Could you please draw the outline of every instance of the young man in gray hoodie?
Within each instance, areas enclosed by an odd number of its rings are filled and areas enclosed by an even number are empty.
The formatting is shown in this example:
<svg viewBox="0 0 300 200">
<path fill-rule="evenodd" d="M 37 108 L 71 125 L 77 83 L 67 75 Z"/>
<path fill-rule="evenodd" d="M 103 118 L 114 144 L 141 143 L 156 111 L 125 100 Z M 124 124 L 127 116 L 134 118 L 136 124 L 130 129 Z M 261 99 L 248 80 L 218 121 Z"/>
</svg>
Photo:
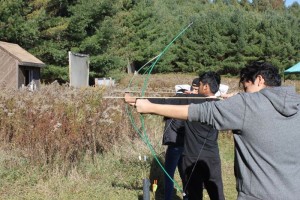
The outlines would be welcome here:
<svg viewBox="0 0 300 200">
<path fill-rule="evenodd" d="M 235 174 L 237 183 L 236 187 L 238 192 L 238 200 L 270 199 L 275 200 L 290 200 L 299 199 L 300 195 L 300 122 L 300 95 L 295 92 L 295 88 L 291 86 L 287 87 L 280 86 L 281 81 L 277 68 L 266 62 L 254 62 L 241 70 L 240 77 L 240 81 L 246 93 L 240 93 L 232 97 L 222 101 L 216 101 L 181 106 L 153 104 L 143 98 L 129 104 L 136 106 L 138 112 L 143 113 L 150 113 L 180 119 L 192 121 L 199 121 L 210 125 L 219 130 L 234 130 L 235 152 Z"/>
</svg>

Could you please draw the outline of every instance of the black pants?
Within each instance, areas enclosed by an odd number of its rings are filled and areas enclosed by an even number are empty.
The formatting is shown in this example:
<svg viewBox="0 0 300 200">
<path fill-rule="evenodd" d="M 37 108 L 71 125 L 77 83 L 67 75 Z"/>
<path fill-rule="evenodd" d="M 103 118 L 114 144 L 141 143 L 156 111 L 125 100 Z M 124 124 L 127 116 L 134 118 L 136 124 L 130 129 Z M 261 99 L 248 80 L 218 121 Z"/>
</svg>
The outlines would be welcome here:
<svg viewBox="0 0 300 200">
<path fill-rule="evenodd" d="M 187 156 L 183 156 L 183 161 L 182 163 L 186 181 L 187 181 L 185 191 L 187 194 L 189 200 L 203 200 L 203 186 L 205 187 L 211 200 L 225 200 L 223 188 L 221 169 L 221 162 L 219 157 L 202 157 L 197 161 L 195 157 L 191 158 Z"/>
</svg>

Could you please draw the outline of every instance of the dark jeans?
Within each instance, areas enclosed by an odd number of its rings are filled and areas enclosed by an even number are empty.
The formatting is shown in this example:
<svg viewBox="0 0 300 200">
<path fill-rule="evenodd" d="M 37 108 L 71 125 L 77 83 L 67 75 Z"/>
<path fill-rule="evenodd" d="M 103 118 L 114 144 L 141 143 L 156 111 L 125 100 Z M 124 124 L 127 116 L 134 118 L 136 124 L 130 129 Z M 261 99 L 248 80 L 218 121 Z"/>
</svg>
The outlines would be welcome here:
<svg viewBox="0 0 300 200">
<path fill-rule="evenodd" d="M 184 175 L 181 164 L 182 160 L 182 157 L 183 147 L 179 146 L 175 146 L 169 145 L 166 151 L 165 160 L 165 169 L 166 171 L 172 179 L 174 178 L 174 174 L 177 166 L 178 168 L 179 173 L 180 175 L 182 181 L 184 177 Z M 165 174 L 165 200 L 172 200 L 173 198 L 174 184 L 172 180 Z"/>
</svg>

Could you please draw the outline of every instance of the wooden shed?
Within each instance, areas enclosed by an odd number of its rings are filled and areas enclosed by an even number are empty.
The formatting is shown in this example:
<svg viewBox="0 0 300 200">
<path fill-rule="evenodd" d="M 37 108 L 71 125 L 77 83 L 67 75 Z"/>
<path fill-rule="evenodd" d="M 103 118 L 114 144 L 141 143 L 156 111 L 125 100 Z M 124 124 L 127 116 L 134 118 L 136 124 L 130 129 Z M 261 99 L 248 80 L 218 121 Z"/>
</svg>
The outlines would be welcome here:
<svg viewBox="0 0 300 200">
<path fill-rule="evenodd" d="M 16 44 L 5 42 L 0 41 L 0 86 L 3 87 L 14 88 L 18 89 L 24 86 L 28 86 L 29 84 L 38 88 L 40 85 L 40 74 L 41 67 L 44 67 L 45 65 L 43 62 L 34 56 L 18 45 Z"/>
</svg>

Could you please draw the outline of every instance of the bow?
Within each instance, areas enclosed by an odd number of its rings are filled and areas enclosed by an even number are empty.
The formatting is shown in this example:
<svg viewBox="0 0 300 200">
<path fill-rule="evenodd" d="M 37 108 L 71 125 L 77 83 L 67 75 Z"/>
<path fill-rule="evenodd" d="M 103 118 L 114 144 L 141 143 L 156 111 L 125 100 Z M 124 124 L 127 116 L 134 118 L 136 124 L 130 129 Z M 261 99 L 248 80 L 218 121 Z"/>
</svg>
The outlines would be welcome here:
<svg viewBox="0 0 300 200">
<path fill-rule="evenodd" d="M 126 105 L 126 111 L 132 125 L 135 130 L 139 135 L 143 141 L 148 147 L 150 149 L 151 153 L 160 167 L 163 171 L 174 184 L 177 189 L 183 193 L 183 190 L 175 180 L 168 174 L 163 166 L 159 160 L 155 151 L 149 140 L 145 127 L 145 121 L 143 115 L 139 114 L 139 118 L 141 126 L 141 128 L 138 128 L 138 127 L 134 120 L 132 112 L 132 108 L 129 107 L 131 106 Z M 193 23 L 192 21 L 191 23 L 178 33 L 174 39 L 167 45 L 165 47 L 161 53 L 160 53 L 145 64 L 136 72 L 138 72 L 146 66 L 151 62 L 154 61 L 151 65 L 145 72 L 145 75 L 147 72 L 147 75 L 144 81 L 141 92 L 141 96 L 144 97 L 148 83 L 150 76 L 151 73 L 157 63 L 175 41 L 189 28 L 190 28 Z M 130 88 L 133 81 L 134 75 L 131 79 L 127 88 Z"/>
</svg>

